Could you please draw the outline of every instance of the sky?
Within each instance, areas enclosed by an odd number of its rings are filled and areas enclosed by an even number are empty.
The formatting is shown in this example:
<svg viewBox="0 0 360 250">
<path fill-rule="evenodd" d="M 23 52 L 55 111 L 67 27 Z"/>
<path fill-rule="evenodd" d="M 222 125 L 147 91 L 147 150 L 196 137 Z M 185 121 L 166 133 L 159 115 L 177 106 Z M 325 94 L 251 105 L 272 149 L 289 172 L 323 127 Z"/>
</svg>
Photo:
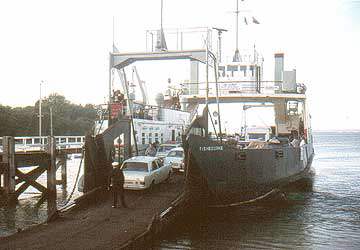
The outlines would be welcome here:
<svg viewBox="0 0 360 250">
<path fill-rule="evenodd" d="M 33 105 L 39 99 L 40 82 L 44 81 L 41 93 L 46 96 L 55 92 L 63 95 L 73 103 L 82 104 L 90 103 L 97 104 L 104 103 L 108 92 L 108 62 L 113 40 L 113 16 L 115 21 L 114 41 L 120 52 L 145 51 L 145 30 L 158 29 L 160 22 L 160 0 L 81 1 L 4 0 L 0 2 L 0 105 L 19 106 Z M 307 84 L 313 128 L 318 130 L 341 129 L 360 129 L 360 114 L 358 101 L 360 94 L 359 60 L 360 56 L 360 0 L 246 0 L 239 3 L 245 15 L 255 16 L 260 24 L 247 26 L 240 22 L 239 33 L 239 46 L 249 48 L 255 43 L 257 50 L 264 55 L 264 80 L 273 80 L 274 61 L 273 54 L 277 52 L 285 52 L 285 70 L 297 69 L 297 81 Z M 213 0 L 182 1 L 164 0 L 164 11 L 163 18 L 164 28 L 189 27 L 221 27 L 229 30 L 223 37 L 223 51 L 228 56 L 232 56 L 235 46 L 235 17 L 233 12 L 236 6 L 236 0 L 217 1 Z M 175 81 L 187 79 L 188 63 L 177 62 L 158 63 L 158 72 L 147 68 L 148 62 L 137 65 L 141 78 L 146 81 L 150 97 L 165 89 L 168 77 Z"/>
</svg>

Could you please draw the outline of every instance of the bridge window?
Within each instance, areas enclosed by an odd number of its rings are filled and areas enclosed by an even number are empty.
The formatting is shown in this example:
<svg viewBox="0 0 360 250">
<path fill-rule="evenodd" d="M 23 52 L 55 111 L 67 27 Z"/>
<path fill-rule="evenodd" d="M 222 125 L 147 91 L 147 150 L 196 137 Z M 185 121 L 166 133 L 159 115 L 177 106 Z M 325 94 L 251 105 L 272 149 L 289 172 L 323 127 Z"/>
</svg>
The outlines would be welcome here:
<svg viewBox="0 0 360 250">
<path fill-rule="evenodd" d="M 218 70 L 219 77 L 225 77 L 225 66 L 220 66 L 219 65 Z"/>
<path fill-rule="evenodd" d="M 142 133 L 142 144 L 146 144 L 145 135 L 145 133 Z"/>
<path fill-rule="evenodd" d="M 68 142 L 71 143 L 75 143 L 76 142 L 76 138 L 68 138 Z"/>
<path fill-rule="evenodd" d="M 243 76 L 246 77 L 247 76 L 246 72 L 247 70 L 247 66 L 240 66 L 240 71 L 243 71 Z"/>
<path fill-rule="evenodd" d="M 158 141 L 158 133 L 155 133 L 155 141 Z"/>
<path fill-rule="evenodd" d="M 66 138 L 61 138 L 60 144 L 61 143 L 66 143 Z"/>
<path fill-rule="evenodd" d="M 148 137 L 149 144 L 152 143 L 152 133 L 149 133 L 149 139 Z"/>
<path fill-rule="evenodd" d="M 76 138 L 76 140 L 77 142 L 81 142 L 83 140 L 81 139 L 83 138 L 80 137 Z"/>
<path fill-rule="evenodd" d="M 32 144 L 32 140 L 33 139 L 30 138 L 26 139 L 26 144 Z"/>
<path fill-rule="evenodd" d="M 34 140 L 34 144 L 39 144 L 40 142 L 40 138 L 35 138 Z"/>
<path fill-rule="evenodd" d="M 160 142 L 163 143 L 163 133 L 161 133 L 161 135 Z"/>
<path fill-rule="evenodd" d="M 231 71 L 231 77 L 234 77 L 234 71 L 238 71 L 238 66 L 236 65 L 227 65 L 227 71 Z"/>
<path fill-rule="evenodd" d="M 250 66 L 251 76 L 254 77 L 255 73 L 255 67 L 252 65 Z"/>
</svg>

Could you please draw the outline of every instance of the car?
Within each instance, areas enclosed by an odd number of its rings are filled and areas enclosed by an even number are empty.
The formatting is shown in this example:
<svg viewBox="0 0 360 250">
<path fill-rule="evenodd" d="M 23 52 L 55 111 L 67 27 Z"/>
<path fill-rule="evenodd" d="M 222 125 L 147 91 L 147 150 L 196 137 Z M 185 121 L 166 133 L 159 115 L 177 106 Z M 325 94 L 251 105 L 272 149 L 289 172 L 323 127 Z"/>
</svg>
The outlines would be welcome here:
<svg viewBox="0 0 360 250">
<path fill-rule="evenodd" d="M 158 147 L 156 155 L 158 157 L 165 158 L 172 148 L 173 149 L 179 147 L 179 144 L 162 144 Z"/>
<path fill-rule="evenodd" d="M 149 189 L 153 188 L 155 184 L 158 184 L 167 180 L 170 178 L 172 170 L 170 164 L 164 164 L 164 162 L 161 158 L 157 157 L 145 156 L 136 156 L 131 158 L 124 161 L 121 167 L 123 171 L 125 179 L 124 184 L 124 189 L 133 190 L 140 190 Z"/>
<path fill-rule="evenodd" d="M 173 170 L 184 171 L 184 151 L 182 147 L 178 147 L 171 150 L 170 151 L 167 155 L 164 161 L 165 163 L 171 165 L 171 166 Z"/>
</svg>

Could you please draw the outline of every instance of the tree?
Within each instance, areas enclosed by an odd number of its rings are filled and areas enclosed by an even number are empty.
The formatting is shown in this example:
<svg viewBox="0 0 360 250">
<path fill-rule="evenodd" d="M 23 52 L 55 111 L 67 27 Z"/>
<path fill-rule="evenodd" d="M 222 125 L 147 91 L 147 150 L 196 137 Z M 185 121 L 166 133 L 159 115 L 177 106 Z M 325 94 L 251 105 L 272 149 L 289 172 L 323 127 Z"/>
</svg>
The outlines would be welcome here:
<svg viewBox="0 0 360 250">
<path fill-rule="evenodd" d="M 50 135 L 50 107 L 52 107 L 53 113 L 53 135 L 85 135 L 93 126 L 96 116 L 96 109 L 94 105 L 90 104 L 86 104 L 85 106 L 73 104 L 63 96 L 56 93 L 50 95 L 42 100 L 42 135 Z M 12 108 L 8 106 L 4 106 L 0 105 L 0 136 L 35 136 L 39 134 L 39 121 L 38 117 L 39 101 L 37 101 L 34 106 Z"/>
</svg>

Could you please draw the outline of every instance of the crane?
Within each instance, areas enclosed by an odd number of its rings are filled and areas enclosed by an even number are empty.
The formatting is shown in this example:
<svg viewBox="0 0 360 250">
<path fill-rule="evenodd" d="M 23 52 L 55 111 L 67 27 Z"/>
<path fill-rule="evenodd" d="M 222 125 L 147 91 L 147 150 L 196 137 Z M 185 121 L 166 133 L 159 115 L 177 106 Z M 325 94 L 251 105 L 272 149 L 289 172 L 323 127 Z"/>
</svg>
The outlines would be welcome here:
<svg viewBox="0 0 360 250">
<path fill-rule="evenodd" d="M 145 81 L 143 81 L 141 80 L 137 70 L 136 66 L 133 66 L 132 70 L 133 74 L 135 73 L 139 86 L 141 91 L 143 104 L 146 105 L 148 104 L 147 89 L 146 91 Z"/>
</svg>

